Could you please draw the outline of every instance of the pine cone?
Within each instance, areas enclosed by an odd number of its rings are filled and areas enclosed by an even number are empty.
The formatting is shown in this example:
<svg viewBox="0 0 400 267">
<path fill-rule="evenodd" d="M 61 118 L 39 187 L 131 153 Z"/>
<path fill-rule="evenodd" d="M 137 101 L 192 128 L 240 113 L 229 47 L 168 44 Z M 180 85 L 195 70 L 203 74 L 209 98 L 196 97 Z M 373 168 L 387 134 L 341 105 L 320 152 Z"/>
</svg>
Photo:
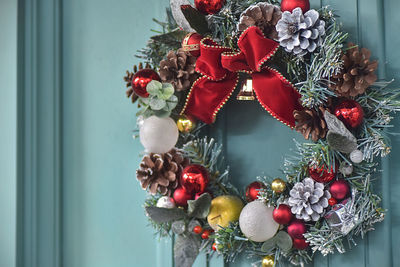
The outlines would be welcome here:
<svg viewBox="0 0 400 267">
<path fill-rule="evenodd" d="M 168 54 L 166 59 L 160 62 L 160 76 L 163 82 L 171 83 L 177 91 L 183 91 L 189 89 L 195 80 L 199 77 L 195 70 L 196 57 L 192 56 L 190 53 L 183 51 L 184 50 L 179 48 L 177 52 L 171 51 Z"/>
<path fill-rule="evenodd" d="M 343 64 L 343 68 L 341 72 L 337 74 L 332 76 L 332 82 L 335 84 L 331 84 L 330 87 L 333 90 L 340 96 L 349 97 L 349 96 L 354 97 L 361 94 L 365 93 L 366 89 L 371 85 L 377 80 L 377 76 L 375 75 L 375 71 L 378 67 L 378 63 L 376 60 L 371 62 L 370 59 L 371 54 L 370 50 L 362 47 L 361 52 L 358 47 L 353 47 L 356 46 L 352 43 L 349 43 L 349 47 L 352 47 L 342 56 Z"/>
<path fill-rule="evenodd" d="M 297 55 L 303 56 L 310 52 L 314 52 L 322 43 L 322 39 L 321 37 L 325 35 L 325 22 L 319 19 L 319 13 L 315 10 L 311 9 L 304 14 L 300 8 L 295 8 L 291 13 L 288 11 L 283 12 L 282 17 L 278 22 L 276 26 L 276 29 L 278 33 L 280 45 L 288 52 L 292 52 Z"/>
<path fill-rule="evenodd" d="M 126 86 L 128 89 L 126 92 L 127 97 L 132 99 L 132 103 L 134 103 L 138 98 L 138 97 L 131 86 L 132 86 L 132 80 L 135 73 L 139 70 L 143 69 L 143 64 L 139 62 L 139 66 L 135 65 L 133 67 L 133 72 L 128 71 L 127 69 L 126 74 L 124 77 L 124 81 L 126 82 Z M 151 67 L 147 62 L 145 68 L 151 68 Z"/>
<path fill-rule="evenodd" d="M 261 2 L 247 8 L 246 10 L 242 12 L 239 23 L 237 27 L 239 31 L 245 31 L 248 27 L 252 26 L 256 26 L 260 28 L 266 37 L 271 39 L 278 40 L 278 34 L 275 27 L 278 22 L 281 18 L 282 14 L 279 7 L 265 2 Z"/>
<path fill-rule="evenodd" d="M 159 194 L 171 196 L 172 190 L 178 186 L 179 178 L 183 168 L 189 163 L 188 159 L 184 158 L 181 152 L 176 149 L 172 149 L 172 150 L 166 153 L 162 154 L 156 154 L 152 153 L 144 156 L 137 172 L 137 178 L 140 182 L 143 189 L 147 189 L 152 194 L 156 194 L 158 190 Z"/>
<path fill-rule="evenodd" d="M 320 139 L 325 138 L 328 131 L 328 128 L 323 115 L 326 109 L 321 106 L 318 110 L 306 108 L 302 110 L 294 110 L 293 114 L 296 121 L 296 125 L 295 130 L 303 134 L 304 138 L 308 140 L 311 134 L 311 139 L 315 142 Z"/>
<path fill-rule="evenodd" d="M 328 207 L 328 200 L 331 196 L 328 190 L 324 190 L 324 184 L 316 182 L 311 178 L 306 178 L 301 182 L 297 182 L 290 191 L 290 196 L 288 202 L 289 206 L 291 206 L 291 212 L 295 214 L 296 218 L 301 219 L 305 221 L 316 221 L 324 214 L 324 209 Z"/>
</svg>

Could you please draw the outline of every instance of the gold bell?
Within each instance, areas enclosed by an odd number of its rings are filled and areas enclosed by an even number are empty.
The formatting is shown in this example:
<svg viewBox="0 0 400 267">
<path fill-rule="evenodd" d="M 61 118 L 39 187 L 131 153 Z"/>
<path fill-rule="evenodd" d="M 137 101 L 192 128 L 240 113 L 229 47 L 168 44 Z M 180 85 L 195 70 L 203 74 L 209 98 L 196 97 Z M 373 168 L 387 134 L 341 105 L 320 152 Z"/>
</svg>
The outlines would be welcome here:
<svg viewBox="0 0 400 267">
<path fill-rule="evenodd" d="M 242 87 L 240 91 L 237 96 L 237 99 L 240 100 L 253 100 L 255 99 L 253 91 L 253 87 L 252 80 L 251 78 L 247 78 L 242 84 Z"/>
</svg>

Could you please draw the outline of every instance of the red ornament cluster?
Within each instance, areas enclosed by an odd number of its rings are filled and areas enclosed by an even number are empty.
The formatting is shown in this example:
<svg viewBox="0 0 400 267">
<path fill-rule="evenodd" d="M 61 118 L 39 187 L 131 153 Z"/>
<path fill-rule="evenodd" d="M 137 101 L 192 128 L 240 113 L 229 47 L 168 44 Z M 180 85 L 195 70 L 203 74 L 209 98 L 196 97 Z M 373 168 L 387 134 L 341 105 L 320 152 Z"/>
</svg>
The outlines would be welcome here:
<svg viewBox="0 0 400 267">
<path fill-rule="evenodd" d="M 203 166 L 195 164 L 191 164 L 186 167 L 182 172 L 180 179 L 180 187 L 174 190 L 173 197 L 175 201 L 176 205 L 182 207 L 187 207 L 187 200 L 197 199 L 200 195 L 204 193 L 208 184 L 209 180 L 209 175 L 207 170 Z"/>
<path fill-rule="evenodd" d="M 291 212 L 291 210 L 289 206 L 284 204 L 280 204 L 278 207 L 273 210 L 273 218 L 277 223 L 286 225 L 287 224 L 291 221 L 293 216 Z"/>
<path fill-rule="evenodd" d="M 225 4 L 225 0 L 194 0 L 195 5 L 196 9 L 205 14 L 209 15 L 211 14 L 215 14 L 220 11 L 224 4 Z"/>
<path fill-rule="evenodd" d="M 204 239 L 208 239 L 210 235 L 211 234 L 215 231 L 213 229 L 209 229 L 203 230 L 203 228 L 199 225 L 198 225 L 194 227 L 192 231 L 196 234 L 201 234 L 201 238 Z"/>
<path fill-rule="evenodd" d="M 199 57 L 200 55 L 200 41 L 204 37 L 199 34 L 193 32 L 186 35 L 182 42 L 182 49 L 187 52 L 196 57 Z"/>
<path fill-rule="evenodd" d="M 326 166 L 320 166 L 322 167 L 314 166 L 310 166 L 309 169 L 309 174 L 312 179 L 320 183 L 327 183 L 334 179 L 336 176 L 336 167 L 334 171 L 334 169 L 332 165 L 331 170 L 327 170 Z"/>
<path fill-rule="evenodd" d="M 344 180 L 336 180 L 338 181 L 334 181 L 330 186 L 330 188 L 329 190 L 333 198 L 334 198 L 337 200 L 342 200 L 346 198 L 349 195 L 350 191 L 349 183 Z"/>
<path fill-rule="evenodd" d="M 247 202 L 249 202 L 253 201 L 257 199 L 258 193 L 260 189 L 264 188 L 264 185 L 260 182 L 256 181 L 248 185 L 246 189 L 246 194 L 245 192 Z"/>
<path fill-rule="evenodd" d="M 146 98 L 150 95 L 149 94 L 146 89 L 147 85 L 153 80 L 161 81 L 161 79 L 158 74 L 154 70 L 150 69 L 142 69 L 135 73 L 133 77 L 132 78 L 132 82 L 131 82 L 133 90 L 138 96 Z"/>
<path fill-rule="evenodd" d="M 299 7 L 302 9 L 303 13 L 307 12 L 310 8 L 310 5 L 309 0 L 282 0 L 281 4 L 281 8 L 282 12 L 287 11 L 292 12 L 295 8 Z"/>
<path fill-rule="evenodd" d="M 334 113 L 336 117 L 344 123 L 347 127 L 352 128 L 356 128 L 362 124 L 364 117 L 364 113 L 362 108 L 360 104 L 354 100 L 347 99 L 347 100 L 342 101 L 340 104 L 335 107 Z"/>
</svg>

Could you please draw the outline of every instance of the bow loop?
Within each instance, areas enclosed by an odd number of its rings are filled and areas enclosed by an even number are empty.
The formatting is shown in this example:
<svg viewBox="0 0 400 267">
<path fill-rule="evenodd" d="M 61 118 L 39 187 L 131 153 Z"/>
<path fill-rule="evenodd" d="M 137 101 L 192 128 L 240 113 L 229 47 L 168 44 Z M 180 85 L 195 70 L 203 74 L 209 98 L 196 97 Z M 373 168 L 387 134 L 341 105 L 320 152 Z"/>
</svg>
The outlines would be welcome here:
<svg viewBox="0 0 400 267">
<path fill-rule="evenodd" d="M 201 56 L 197 59 L 196 64 L 196 71 L 212 80 L 217 81 L 221 80 L 225 78 L 229 71 L 222 66 L 221 60 L 221 56 L 223 52 L 231 51 L 231 49 L 224 47 L 220 46 L 210 38 L 203 38 L 200 43 L 200 50 Z"/>
<path fill-rule="evenodd" d="M 240 37 L 238 43 L 239 49 L 244 53 L 248 66 L 254 71 L 261 71 L 262 66 L 268 59 L 274 55 L 278 48 L 279 44 L 273 40 L 266 38 L 258 27 L 253 26 L 246 29 Z"/>
</svg>

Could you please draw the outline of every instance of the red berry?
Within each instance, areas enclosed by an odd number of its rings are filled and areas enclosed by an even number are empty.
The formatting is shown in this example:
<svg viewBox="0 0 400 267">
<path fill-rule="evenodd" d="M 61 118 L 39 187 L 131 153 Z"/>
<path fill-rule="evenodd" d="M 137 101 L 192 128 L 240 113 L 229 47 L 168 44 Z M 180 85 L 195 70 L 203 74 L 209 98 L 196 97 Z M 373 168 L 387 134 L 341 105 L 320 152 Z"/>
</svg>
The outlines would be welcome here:
<svg viewBox="0 0 400 267">
<path fill-rule="evenodd" d="M 293 245 L 296 249 L 301 250 L 302 250 L 306 249 L 309 245 L 306 240 L 307 239 L 301 238 L 296 238 L 294 239 L 293 240 Z"/>
<path fill-rule="evenodd" d="M 199 225 L 198 225 L 194 227 L 193 230 L 194 233 L 198 234 L 202 233 L 203 230 L 201 226 Z"/>
<path fill-rule="evenodd" d="M 211 230 L 204 230 L 204 231 L 201 236 L 202 239 L 208 239 L 210 234 L 211 234 Z"/>
<path fill-rule="evenodd" d="M 217 250 L 217 246 L 216 243 L 213 243 L 212 248 L 212 250 L 216 251 Z"/>
<path fill-rule="evenodd" d="M 337 200 L 335 198 L 331 198 L 328 200 L 328 204 L 331 206 L 333 206 L 337 204 Z"/>
</svg>

